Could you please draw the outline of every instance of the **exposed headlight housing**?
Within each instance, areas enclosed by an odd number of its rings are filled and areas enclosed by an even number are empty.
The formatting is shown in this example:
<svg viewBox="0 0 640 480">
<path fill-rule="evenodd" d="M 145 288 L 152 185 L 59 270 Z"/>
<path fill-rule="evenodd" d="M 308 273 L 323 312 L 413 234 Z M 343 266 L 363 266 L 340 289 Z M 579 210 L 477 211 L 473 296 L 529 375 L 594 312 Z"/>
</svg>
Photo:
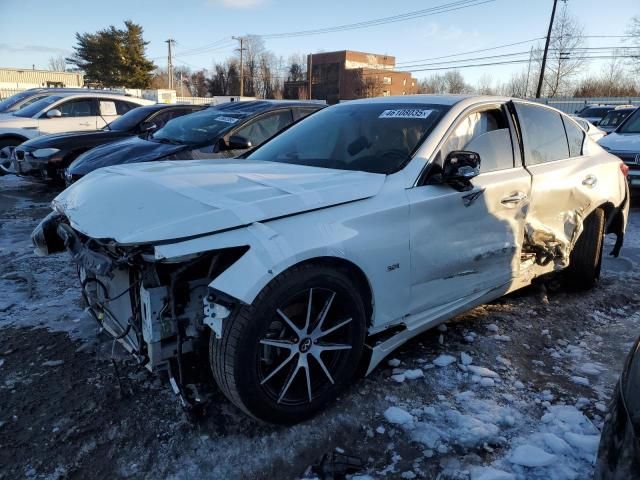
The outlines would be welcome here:
<svg viewBox="0 0 640 480">
<path fill-rule="evenodd" d="M 34 151 L 31 153 L 33 157 L 40 159 L 49 157 L 59 152 L 60 150 L 61 149 L 53 148 L 41 148 L 43 149 L 38 149 Z"/>
</svg>

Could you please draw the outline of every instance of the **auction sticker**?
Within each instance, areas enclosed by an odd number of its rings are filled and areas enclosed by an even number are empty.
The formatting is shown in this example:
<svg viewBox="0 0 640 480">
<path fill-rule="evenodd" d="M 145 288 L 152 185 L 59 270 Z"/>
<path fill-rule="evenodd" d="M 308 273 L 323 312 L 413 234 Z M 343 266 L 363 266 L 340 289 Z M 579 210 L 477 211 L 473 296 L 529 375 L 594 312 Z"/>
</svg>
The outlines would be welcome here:
<svg viewBox="0 0 640 480">
<path fill-rule="evenodd" d="M 238 120 L 235 118 L 224 116 L 220 116 L 215 118 L 215 120 L 223 122 L 233 124 L 231 123 L 236 123 Z"/>
<path fill-rule="evenodd" d="M 396 110 L 385 110 L 380 114 L 379 118 L 410 118 L 425 119 L 431 114 L 433 110 L 423 109 L 398 109 Z"/>
</svg>

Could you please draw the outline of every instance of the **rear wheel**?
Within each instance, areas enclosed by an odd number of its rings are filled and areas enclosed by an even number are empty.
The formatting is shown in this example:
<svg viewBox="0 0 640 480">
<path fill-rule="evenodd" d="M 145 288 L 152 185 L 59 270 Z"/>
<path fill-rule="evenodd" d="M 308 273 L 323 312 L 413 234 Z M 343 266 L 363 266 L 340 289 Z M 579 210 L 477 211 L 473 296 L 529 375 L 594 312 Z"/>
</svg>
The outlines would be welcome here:
<svg viewBox="0 0 640 480">
<path fill-rule="evenodd" d="M 210 361 L 215 380 L 228 399 L 251 416 L 270 423 L 292 424 L 310 417 L 331 401 L 353 378 L 363 350 L 366 326 L 365 309 L 361 296 L 345 272 L 324 266 L 307 265 L 293 268 L 277 278 L 262 291 L 252 305 L 241 307 L 233 317 L 223 322 L 223 334 L 221 339 L 212 337 L 210 343 Z"/>
<path fill-rule="evenodd" d="M 22 143 L 22 140 L 10 138 L 8 139 L 0 139 L 0 176 L 5 175 L 11 166 L 11 158 L 14 148 L 18 145 Z"/>
<path fill-rule="evenodd" d="M 571 253 L 569 266 L 566 270 L 566 275 L 571 287 L 582 289 L 588 289 L 593 287 L 597 282 L 600 276 L 603 246 L 605 218 L 603 209 L 597 209 L 585 219 L 583 226 L 583 232 L 579 237 Z"/>
</svg>

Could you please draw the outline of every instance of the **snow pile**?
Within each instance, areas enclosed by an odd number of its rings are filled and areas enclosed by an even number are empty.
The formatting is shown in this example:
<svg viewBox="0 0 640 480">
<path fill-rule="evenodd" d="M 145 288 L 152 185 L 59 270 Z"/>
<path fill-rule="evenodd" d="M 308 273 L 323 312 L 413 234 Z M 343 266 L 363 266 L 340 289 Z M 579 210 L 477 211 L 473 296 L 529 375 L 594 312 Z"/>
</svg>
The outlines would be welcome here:
<svg viewBox="0 0 640 480">
<path fill-rule="evenodd" d="M 440 355 L 435 359 L 433 361 L 434 364 L 440 367 L 445 367 L 449 365 L 450 365 L 456 361 L 456 357 L 449 355 L 444 354 Z"/>
</svg>

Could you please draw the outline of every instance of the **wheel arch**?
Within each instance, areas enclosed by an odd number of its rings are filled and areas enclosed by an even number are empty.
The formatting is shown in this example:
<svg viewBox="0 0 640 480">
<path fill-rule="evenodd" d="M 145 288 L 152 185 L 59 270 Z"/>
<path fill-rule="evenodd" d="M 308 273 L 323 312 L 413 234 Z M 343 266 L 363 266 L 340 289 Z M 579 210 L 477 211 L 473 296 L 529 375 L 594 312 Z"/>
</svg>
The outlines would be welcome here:
<svg viewBox="0 0 640 480">
<path fill-rule="evenodd" d="M 16 140 L 20 142 L 21 143 L 26 141 L 30 139 L 22 135 L 14 133 L 7 133 L 5 134 L 0 134 L 0 141 L 7 140 Z"/>
</svg>

